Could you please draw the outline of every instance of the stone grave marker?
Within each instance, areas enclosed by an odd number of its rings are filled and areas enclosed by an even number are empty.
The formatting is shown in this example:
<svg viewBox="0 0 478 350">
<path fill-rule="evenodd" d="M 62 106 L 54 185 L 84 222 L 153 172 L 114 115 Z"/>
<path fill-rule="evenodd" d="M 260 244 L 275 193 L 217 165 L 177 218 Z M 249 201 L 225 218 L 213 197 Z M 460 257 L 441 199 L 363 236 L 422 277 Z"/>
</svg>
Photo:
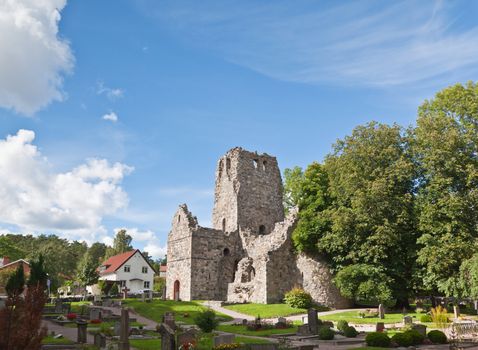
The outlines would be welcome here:
<svg viewBox="0 0 478 350">
<path fill-rule="evenodd" d="M 100 333 L 96 333 L 94 336 L 94 345 L 100 348 L 105 348 L 106 346 L 106 337 L 104 334 Z"/>
<path fill-rule="evenodd" d="M 77 323 L 77 343 L 86 343 L 87 341 L 87 322 L 86 322 L 82 320 L 78 320 Z"/>
<path fill-rule="evenodd" d="M 234 343 L 235 339 L 235 335 L 233 334 L 220 334 L 222 335 L 215 336 L 213 339 L 214 348 L 215 347 L 224 344 L 230 344 Z"/>
<path fill-rule="evenodd" d="M 124 308 L 123 307 L 121 311 L 120 332 L 120 337 L 118 345 L 118 350 L 128 350 L 130 349 L 129 344 L 129 313 L 128 309 Z"/>
<path fill-rule="evenodd" d="M 180 346 L 184 344 L 196 344 L 197 340 L 198 331 L 192 328 L 188 328 L 185 332 L 178 335 L 177 340 L 178 345 Z"/>
<path fill-rule="evenodd" d="M 101 309 L 92 307 L 92 308 L 89 309 L 89 319 L 92 320 L 98 319 L 101 320 L 102 318 L 102 311 Z"/>
<path fill-rule="evenodd" d="M 318 333 L 318 319 L 317 310 L 313 308 L 309 308 L 311 309 L 308 309 L 308 320 L 309 332 L 314 335 Z"/>
<path fill-rule="evenodd" d="M 385 328 L 384 322 L 377 322 L 376 327 L 376 332 L 382 332 L 386 329 Z"/>
<path fill-rule="evenodd" d="M 141 294 L 141 301 L 144 302 L 145 302 L 146 298 L 146 291 L 142 291 L 144 292 Z"/>
<path fill-rule="evenodd" d="M 426 337 L 426 334 L 427 326 L 422 324 L 413 324 L 411 328 L 417 331 L 425 337 Z"/>
<path fill-rule="evenodd" d="M 153 291 L 151 290 L 148 291 L 148 295 L 147 297 L 149 301 L 152 301 L 153 299 Z"/>
<path fill-rule="evenodd" d="M 122 289 L 123 299 L 127 299 L 129 289 L 126 287 L 125 287 Z"/>
<path fill-rule="evenodd" d="M 119 336 L 120 334 L 121 329 L 121 325 L 120 322 L 116 321 L 114 325 L 114 334 L 115 336 Z"/>
<path fill-rule="evenodd" d="M 161 350 L 176 350 L 175 332 L 174 331 L 170 326 L 164 323 L 163 322 L 160 326 L 159 331 L 161 335 Z"/>
<path fill-rule="evenodd" d="M 63 309 L 63 305 L 62 300 L 58 298 L 59 299 L 55 299 L 55 311 L 53 312 L 58 313 L 62 313 Z"/>
<path fill-rule="evenodd" d="M 0 299 L 0 309 L 4 308 L 5 306 L 5 300 L 4 299 Z"/>
<path fill-rule="evenodd" d="M 175 321 L 174 313 L 170 312 L 166 312 L 163 316 L 163 323 L 167 324 L 168 326 L 174 330 L 176 330 L 177 327 Z"/>
<path fill-rule="evenodd" d="M 162 300 L 166 300 L 166 288 L 165 285 L 162 289 L 161 294 L 161 298 Z"/>
<path fill-rule="evenodd" d="M 303 324 L 305 325 L 299 325 L 297 330 L 297 334 L 300 335 L 304 336 L 305 335 L 310 335 L 309 325 L 307 324 Z"/>
<path fill-rule="evenodd" d="M 413 318 L 410 316 L 406 316 L 404 317 L 403 318 L 403 323 L 405 326 L 410 325 L 414 324 L 413 323 Z"/>
<path fill-rule="evenodd" d="M 242 321 L 242 325 L 247 326 L 248 322 L 248 320 L 247 319 L 243 319 Z"/>
<path fill-rule="evenodd" d="M 380 319 L 384 319 L 385 317 L 385 312 L 383 304 L 379 304 L 378 311 L 379 317 Z"/>
</svg>

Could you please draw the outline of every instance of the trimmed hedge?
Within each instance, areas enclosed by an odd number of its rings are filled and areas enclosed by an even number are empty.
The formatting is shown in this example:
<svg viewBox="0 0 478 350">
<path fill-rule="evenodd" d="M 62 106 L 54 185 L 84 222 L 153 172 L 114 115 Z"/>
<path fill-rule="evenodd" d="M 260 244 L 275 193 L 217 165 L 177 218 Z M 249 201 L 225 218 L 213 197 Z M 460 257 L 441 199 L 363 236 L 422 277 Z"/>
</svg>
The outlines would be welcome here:
<svg viewBox="0 0 478 350">
<path fill-rule="evenodd" d="M 423 343 L 425 337 L 419 332 L 416 330 L 408 330 L 403 333 L 406 334 L 410 337 L 412 341 L 412 345 L 419 345 Z"/>
<path fill-rule="evenodd" d="M 342 332 L 344 332 L 347 327 L 349 327 L 348 322 L 345 320 L 339 320 L 337 323 L 337 329 Z"/>
<path fill-rule="evenodd" d="M 406 333 L 396 333 L 396 334 L 392 336 L 391 340 L 401 347 L 408 347 L 412 345 L 413 345 L 413 343 L 411 335 Z"/>
<path fill-rule="evenodd" d="M 307 309 L 311 307 L 313 303 L 313 301 L 311 295 L 303 289 L 302 288 L 294 287 L 294 288 L 285 294 L 285 298 L 284 299 L 285 303 L 292 307 L 296 308 L 300 308 Z"/>
<path fill-rule="evenodd" d="M 354 338 L 358 335 L 358 331 L 352 326 L 348 326 L 343 332 L 345 337 L 350 338 Z"/>
<path fill-rule="evenodd" d="M 447 342 L 447 338 L 445 334 L 441 331 L 437 330 L 431 330 L 427 335 L 428 338 L 432 343 L 437 344 L 446 344 Z"/>
<path fill-rule="evenodd" d="M 367 346 L 378 347 L 389 347 L 391 342 L 390 336 L 389 338 L 385 333 L 377 332 L 368 333 L 365 339 Z"/>
<path fill-rule="evenodd" d="M 318 336 L 320 340 L 330 340 L 334 339 L 335 334 L 334 331 L 327 327 L 321 327 L 318 332 Z"/>
</svg>

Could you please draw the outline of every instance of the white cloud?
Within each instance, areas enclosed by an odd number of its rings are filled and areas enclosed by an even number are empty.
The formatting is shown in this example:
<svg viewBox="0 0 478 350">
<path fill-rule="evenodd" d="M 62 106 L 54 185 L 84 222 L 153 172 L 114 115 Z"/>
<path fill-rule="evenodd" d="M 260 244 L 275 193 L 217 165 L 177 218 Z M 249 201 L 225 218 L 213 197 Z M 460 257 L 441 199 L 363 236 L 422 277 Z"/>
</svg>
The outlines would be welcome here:
<svg viewBox="0 0 478 350">
<path fill-rule="evenodd" d="M 120 88 L 111 88 L 104 85 L 104 82 L 101 81 L 97 83 L 97 94 L 100 95 L 104 94 L 111 100 L 113 100 L 121 98 L 124 96 L 124 90 Z"/>
<path fill-rule="evenodd" d="M 209 49 L 229 61 L 249 68 L 276 79 L 306 83 L 377 86 L 392 86 L 423 83 L 424 86 L 432 84 L 440 86 L 458 81 L 471 79 L 478 70 L 478 27 L 475 20 L 465 24 L 461 19 L 469 6 L 455 2 L 430 1 L 424 2 L 410 0 L 390 3 L 377 1 L 343 2 L 318 2 L 296 1 L 292 7 L 288 1 L 278 1 L 252 6 L 247 2 L 237 1 L 214 2 L 205 0 L 201 2 L 173 2 L 149 12 L 175 28 L 183 37 L 197 45 L 207 45 Z"/>
<path fill-rule="evenodd" d="M 114 238 L 109 236 L 104 236 L 103 238 L 102 236 L 101 242 L 109 246 L 113 246 L 114 240 Z"/>
<path fill-rule="evenodd" d="M 143 231 L 137 228 L 131 228 L 124 227 L 120 228 L 115 228 L 114 232 L 117 232 L 122 229 L 126 230 L 129 235 L 133 238 L 133 242 L 138 241 L 142 242 L 147 241 L 154 239 L 155 239 L 155 235 L 153 231 L 149 230 Z"/>
<path fill-rule="evenodd" d="M 143 252 L 144 251 L 145 251 L 155 259 L 163 258 L 166 255 L 167 251 L 167 247 L 165 246 L 161 246 L 157 244 L 151 242 L 144 246 Z"/>
<path fill-rule="evenodd" d="M 74 63 L 74 58 L 67 41 L 59 36 L 58 24 L 61 18 L 60 13 L 66 4 L 66 0 L 0 0 L 0 106 L 11 109 L 27 115 L 31 115 L 55 100 L 60 101 L 65 98 L 62 89 L 64 74 L 70 72 Z"/>
<path fill-rule="evenodd" d="M 84 163 L 68 172 L 60 173 L 54 172 L 48 161 L 33 144 L 35 133 L 29 130 L 19 130 L 16 135 L 10 135 L 5 139 L 0 139 L 0 199 L 0 222 L 11 225 L 15 225 L 21 229 L 35 232 L 44 231 L 51 231 L 64 234 L 70 238 L 79 238 L 91 241 L 99 235 L 103 235 L 106 231 L 101 224 L 104 216 L 111 215 L 128 205 L 128 196 L 120 185 L 123 178 L 134 169 L 121 163 L 111 164 L 107 161 L 102 159 L 89 159 Z"/>
<path fill-rule="evenodd" d="M 118 117 L 116 113 L 114 112 L 110 112 L 110 113 L 103 115 L 102 119 L 105 120 L 113 122 L 117 122 L 118 121 Z"/>
</svg>

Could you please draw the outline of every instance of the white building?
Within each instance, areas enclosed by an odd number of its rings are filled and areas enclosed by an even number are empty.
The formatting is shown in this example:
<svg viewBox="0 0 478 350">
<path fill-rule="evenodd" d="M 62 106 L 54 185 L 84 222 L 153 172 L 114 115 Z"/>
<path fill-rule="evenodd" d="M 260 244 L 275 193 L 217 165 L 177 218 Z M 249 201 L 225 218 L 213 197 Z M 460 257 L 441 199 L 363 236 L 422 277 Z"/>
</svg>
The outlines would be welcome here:
<svg viewBox="0 0 478 350">
<path fill-rule="evenodd" d="M 149 263 L 143 256 L 139 250 L 134 250 L 113 256 L 106 260 L 99 268 L 99 280 L 104 280 L 112 283 L 116 282 L 122 291 L 124 287 L 128 288 L 130 294 L 140 293 L 144 290 L 152 290 L 155 271 Z"/>
</svg>

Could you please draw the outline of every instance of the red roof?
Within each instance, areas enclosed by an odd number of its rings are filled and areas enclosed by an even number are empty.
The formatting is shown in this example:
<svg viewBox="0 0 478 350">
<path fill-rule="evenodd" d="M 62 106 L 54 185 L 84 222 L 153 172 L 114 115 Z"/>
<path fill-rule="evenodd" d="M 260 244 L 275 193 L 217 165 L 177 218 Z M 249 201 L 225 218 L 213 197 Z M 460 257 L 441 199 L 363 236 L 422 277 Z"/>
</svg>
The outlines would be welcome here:
<svg viewBox="0 0 478 350">
<path fill-rule="evenodd" d="M 101 267 L 105 266 L 107 268 L 103 270 L 100 268 L 99 272 L 101 276 L 102 275 L 112 273 L 119 269 L 125 262 L 135 254 L 138 250 L 134 250 L 113 256 L 108 259 L 104 262 L 102 263 Z"/>
<path fill-rule="evenodd" d="M 167 272 L 167 265 L 161 265 L 160 268 L 160 272 Z"/>
</svg>

